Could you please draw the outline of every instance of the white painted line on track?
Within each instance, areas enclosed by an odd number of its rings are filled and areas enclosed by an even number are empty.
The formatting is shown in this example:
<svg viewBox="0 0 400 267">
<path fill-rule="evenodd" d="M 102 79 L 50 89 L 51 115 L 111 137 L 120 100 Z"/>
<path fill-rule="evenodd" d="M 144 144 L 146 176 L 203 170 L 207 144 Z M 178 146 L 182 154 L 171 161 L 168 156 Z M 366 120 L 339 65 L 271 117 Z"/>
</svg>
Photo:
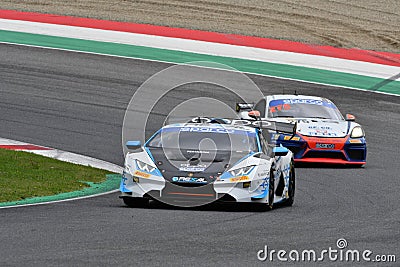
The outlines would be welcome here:
<svg viewBox="0 0 400 267">
<path fill-rule="evenodd" d="M 102 193 L 91 195 L 73 198 L 67 199 L 59 200 L 44 202 L 17 205 L 0 207 L 0 209 L 4 209 L 17 208 L 42 205 L 50 204 L 73 201 L 80 200 L 97 197 L 110 194 L 115 193 L 119 191 L 119 189 L 116 189 L 114 190 Z"/>
<path fill-rule="evenodd" d="M 43 146 L 34 145 L 32 144 L 14 140 L 4 138 L 0 138 L 0 146 L 33 146 L 37 147 L 46 148 L 46 150 L 34 149 L 17 149 L 17 151 L 23 151 L 32 153 L 55 159 L 62 161 L 80 165 L 92 167 L 109 171 L 115 173 L 122 173 L 123 167 L 101 160 L 78 154 L 64 151 Z M 33 206 L 56 203 L 86 199 L 118 192 L 120 190 L 116 189 L 107 192 L 91 195 L 59 200 L 45 202 L 26 204 L 1 207 L 0 208 L 1 209 L 15 208 Z"/>
<path fill-rule="evenodd" d="M 148 47 L 201 54 L 244 59 L 265 62 L 321 69 L 331 71 L 335 71 L 367 76 L 387 79 L 400 73 L 400 67 L 386 65 L 360 61 L 343 59 L 317 55 L 313 55 L 243 46 L 185 39 L 134 33 L 88 28 L 73 26 L 14 20 L 4 19 L 0 19 L 0 29 L 10 31 L 20 32 L 86 40 Z"/>
<path fill-rule="evenodd" d="M 99 169 L 106 170 L 115 173 L 121 173 L 123 169 L 122 167 L 105 161 L 86 156 L 70 152 L 68 152 L 57 149 L 50 148 L 42 146 L 37 147 L 42 147 L 47 148 L 47 150 L 29 149 L 18 149 L 19 151 L 23 151 L 32 153 L 55 159 L 62 161 L 80 165 L 93 167 Z M 0 138 L 0 147 L 3 145 L 28 145 L 37 146 L 35 145 L 19 141 L 2 138 Z"/>
<path fill-rule="evenodd" d="M 178 65 L 188 65 L 188 66 L 213 69 L 213 68 L 205 66 L 193 65 L 181 63 L 177 63 L 159 60 L 147 59 L 131 57 L 114 55 L 91 52 L 72 50 L 68 49 L 56 48 L 47 47 L 43 46 L 30 45 L 8 42 L 0 42 L 0 43 L 7 44 L 37 48 L 44 49 L 56 50 L 70 52 L 88 54 L 103 56 L 120 58 L 137 60 L 153 62 L 169 64 Z M 271 75 L 262 74 L 250 72 L 240 71 L 236 71 L 238 72 L 253 75 L 265 77 L 275 78 L 277 79 L 293 81 L 306 83 L 327 86 L 341 88 L 354 90 L 374 93 L 386 95 L 399 97 L 400 95 L 384 92 L 358 88 L 354 87 L 345 86 L 328 84 L 329 83 L 323 83 L 308 81 L 297 79 L 283 77 Z M 223 69 L 218 69 L 220 70 L 231 71 L 235 70 Z"/>
</svg>

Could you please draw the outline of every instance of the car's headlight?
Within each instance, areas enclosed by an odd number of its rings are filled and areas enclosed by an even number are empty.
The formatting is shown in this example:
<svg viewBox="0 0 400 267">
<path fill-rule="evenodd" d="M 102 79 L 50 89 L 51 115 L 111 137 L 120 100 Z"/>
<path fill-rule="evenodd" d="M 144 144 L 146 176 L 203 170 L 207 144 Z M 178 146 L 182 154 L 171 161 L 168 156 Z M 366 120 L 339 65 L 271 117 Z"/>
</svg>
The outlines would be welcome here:
<svg viewBox="0 0 400 267">
<path fill-rule="evenodd" d="M 150 165 L 145 163 L 138 160 L 136 160 L 136 164 L 139 170 L 149 173 L 153 172 L 156 168 Z"/>
<path fill-rule="evenodd" d="M 363 129 L 359 126 L 355 126 L 357 127 L 354 127 L 351 133 L 351 138 L 360 138 L 364 136 L 365 135 Z"/>
<path fill-rule="evenodd" d="M 254 166 L 245 166 L 247 167 L 237 168 L 239 169 L 230 170 L 229 173 L 233 176 L 241 176 L 249 173 L 250 171 Z"/>
</svg>

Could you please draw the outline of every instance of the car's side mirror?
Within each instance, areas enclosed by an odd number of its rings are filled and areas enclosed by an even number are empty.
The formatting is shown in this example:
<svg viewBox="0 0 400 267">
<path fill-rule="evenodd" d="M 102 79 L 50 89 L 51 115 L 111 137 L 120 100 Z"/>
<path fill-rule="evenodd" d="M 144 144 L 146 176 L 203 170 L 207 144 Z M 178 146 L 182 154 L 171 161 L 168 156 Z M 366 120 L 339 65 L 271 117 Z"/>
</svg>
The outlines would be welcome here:
<svg viewBox="0 0 400 267">
<path fill-rule="evenodd" d="M 285 156 L 287 155 L 289 151 L 286 147 L 280 146 L 276 147 L 274 147 L 273 150 L 274 155 L 277 156 Z"/>
<path fill-rule="evenodd" d="M 254 119 L 258 120 L 260 117 L 260 112 L 257 110 L 253 110 L 249 112 L 248 111 L 248 116 Z"/>
<path fill-rule="evenodd" d="M 133 150 L 141 148 L 141 141 L 127 141 L 126 143 L 126 147 L 129 149 L 132 149 Z"/>
<path fill-rule="evenodd" d="M 355 121 L 355 116 L 351 114 L 346 114 L 346 121 Z"/>
</svg>

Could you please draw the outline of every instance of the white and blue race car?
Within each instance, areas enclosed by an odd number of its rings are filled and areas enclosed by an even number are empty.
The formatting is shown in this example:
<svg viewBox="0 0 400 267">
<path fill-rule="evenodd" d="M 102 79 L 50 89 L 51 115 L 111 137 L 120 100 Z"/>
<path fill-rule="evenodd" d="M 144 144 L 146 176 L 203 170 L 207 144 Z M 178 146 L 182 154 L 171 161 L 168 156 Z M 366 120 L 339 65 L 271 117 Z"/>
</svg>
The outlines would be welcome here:
<svg viewBox="0 0 400 267">
<path fill-rule="evenodd" d="M 236 110 L 239 112 L 241 118 L 249 118 L 248 112 L 258 111 L 260 117 L 269 121 L 280 122 L 297 122 L 296 135 L 280 134 L 274 134 L 272 137 L 277 144 L 281 144 L 291 150 L 294 154 L 294 159 L 296 163 L 308 163 L 341 164 L 363 167 L 366 163 L 367 148 L 364 130 L 360 124 L 356 123 L 354 115 L 348 114 L 344 117 L 333 102 L 328 99 L 316 96 L 296 95 L 271 95 L 266 96 L 254 105 L 242 103 L 237 104 Z"/>
<path fill-rule="evenodd" d="M 267 141 L 270 135 L 267 129 L 247 125 L 252 125 L 253 121 L 211 119 L 203 118 L 203 120 L 164 126 L 143 144 L 139 141 L 128 141 L 126 145 L 130 149 L 125 158 L 125 167 L 120 185 L 121 197 L 126 205 L 133 207 L 139 207 L 146 206 L 150 200 L 156 200 L 172 205 L 189 207 L 202 205 L 218 201 L 227 202 L 253 203 L 267 210 L 271 209 L 275 203 L 281 203 L 285 205 L 292 205 L 294 200 L 295 186 L 295 173 L 292 152 L 284 147 L 273 147 Z"/>
</svg>

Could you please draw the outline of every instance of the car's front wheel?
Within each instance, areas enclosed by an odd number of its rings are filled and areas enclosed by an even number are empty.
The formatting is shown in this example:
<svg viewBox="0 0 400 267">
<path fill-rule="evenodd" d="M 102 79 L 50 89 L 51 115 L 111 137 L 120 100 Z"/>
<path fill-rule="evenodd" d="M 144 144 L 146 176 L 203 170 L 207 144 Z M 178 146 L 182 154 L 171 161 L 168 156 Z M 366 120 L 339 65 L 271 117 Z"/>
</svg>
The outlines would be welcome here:
<svg viewBox="0 0 400 267">
<path fill-rule="evenodd" d="M 126 197 L 123 197 L 123 201 L 128 207 L 135 208 L 144 208 L 148 207 L 149 203 L 149 200 L 145 198 Z"/>
<path fill-rule="evenodd" d="M 271 210 L 273 209 L 274 201 L 275 191 L 275 187 L 274 183 L 275 183 L 274 173 L 272 169 L 270 171 L 270 175 L 268 187 L 268 203 L 266 208 L 267 210 Z"/>
<path fill-rule="evenodd" d="M 273 169 L 271 169 L 270 172 L 270 176 L 268 186 L 268 193 L 267 200 L 268 198 L 268 203 L 255 203 L 253 204 L 257 211 L 269 211 L 273 209 L 274 200 L 275 192 L 275 188 L 274 184 L 275 182 Z"/>
<path fill-rule="evenodd" d="M 294 165 L 292 162 L 291 164 L 289 176 L 288 194 L 288 198 L 284 203 L 285 206 L 292 206 L 294 202 L 295 190 L 295 170 Z"/>
</svg>

